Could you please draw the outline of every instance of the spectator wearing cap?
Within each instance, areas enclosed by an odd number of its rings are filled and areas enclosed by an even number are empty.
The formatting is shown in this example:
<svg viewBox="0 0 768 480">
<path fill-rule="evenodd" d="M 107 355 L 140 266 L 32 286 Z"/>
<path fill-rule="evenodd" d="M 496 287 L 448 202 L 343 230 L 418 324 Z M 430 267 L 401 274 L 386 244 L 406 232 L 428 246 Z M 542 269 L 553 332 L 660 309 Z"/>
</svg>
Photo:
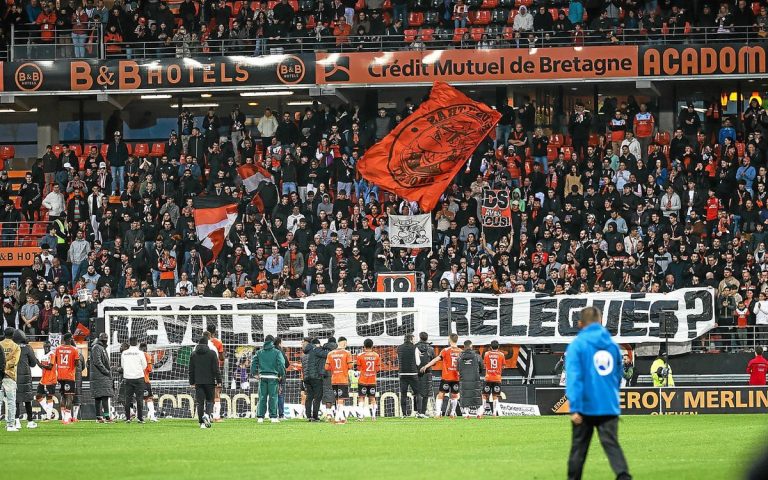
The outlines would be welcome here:
<svg viewBox="0 0 768 480">
<path fill-rule="evenodd" d="M 701 127 L 701 120 L 698 113 L 695 109 L 694 103 L 691 101 L 687 101 L 686 108 L 682 109 L 678 116 L 678 127 L 688 139 L 688 143 L 691 145 L 698 145 L 698 134 Z"/>
<path fill-rule="evenodd" d="M 129 155 L 126 143 L 122 140 L 122 134 L 118 131 L 114 131 L 114 140 L 110 142 L 107 151 L 107 161 L 110 166 L 112 178 L 112 183 L 111 188 L 115 195 L 119 195 L 125 188 L 124 177 L 125 169 L 125 165 Z"/>
</svg>

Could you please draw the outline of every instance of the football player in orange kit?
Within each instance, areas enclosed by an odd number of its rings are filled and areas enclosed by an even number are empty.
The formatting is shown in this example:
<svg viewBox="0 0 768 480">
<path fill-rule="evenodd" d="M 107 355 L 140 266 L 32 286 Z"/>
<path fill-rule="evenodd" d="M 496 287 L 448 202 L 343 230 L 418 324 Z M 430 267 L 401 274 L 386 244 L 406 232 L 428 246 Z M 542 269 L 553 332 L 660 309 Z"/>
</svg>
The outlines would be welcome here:
<svg viewBox="0 0 768 480">
<path fill-rule="evenodd" d="M 482 416 L 489 398 L 492 405 L 492 415 L 498 416 L 499 412 L 498 407 L 498 401 L 501 391 L 502 372 L 505 364 L 506 358 L 505 353 L 499 350 L 499 342 L 495 340 L 490 343 L 490 350 L 485 352 L 484 357 L 484 364 L 486 371 L 485 380 L 485 384 L 483 388 L 483 405 L 480 411 L 480 416 Z"/>
<path fill-rule="evenodd" d="M 449 337 L 449 347 L 443 349 L 438 356 L 419 370 L 423 373 L 441 360 L 443 361 L 440 386 L 440 390 L 436 398 L 436 406 L 441 405 L 436 415 L 439 417 L 444 414 L 448 415 L 452 418 L 456 418 L 456 410 L 459 398 L 459 388 L 458 359 L 462 352 L 461 348 L 457 347 L 458 335 L 452 332 Z M 450 394 L 450 410 L 445 412 L 442 403 L 445 394 Z"/>
<path fill-rule="evenodd" d="M 44 420 L 50 420 L 56 417 L 53 409 L 56 386 L 58 380 L 55 366 L 53 363 L 53 355 L 50 342 L 46 341 L 43 347 L 44 353 L 39 362 L 42 372 L 42 377 L 39 382 L 35 398 L 45 412 Z"/>
<path fill-rule="evenodd" d="M 147 366 L 144 372 L 144 380 L 145 386 L 143 394 L 144 401 L 147 407 L 147 419 L 153 422 L 157 422 L 158 420 L 155 413 L 154 398 L 151 386 L 150 375 L 153 369 L 153 356 L 147 352 L 147 343 L 141 343 L 139 347 L 144 354 L 147 362 Z"/>
<path fill-rule="evenodd" d="M 349 377 L 348 373 L 353 367 L 353 359 L 351 353 L 346 350 L 347 341 L 345 337 L 340 337 L 338 341 L 338 345 L 336 349 L 327 354 L 325 366 L 325 370 L 331 372 L 331 383 L 336 401 L 336 406 L 335 419 L 336 423 L 346 423 L 343 411 L 345 400 L 349 398 Z"/>
<path fill-rule="evenodd" d="M 380 369 L 380 359 L 379 354 L 373 351 L 373 341 L 370 339 L 366 339 L 363 344 L 365 350 L 357 356 L 356 362 L 359 373 L 358 386 L 358 398 L 367 401 L 367 406 L 370 410 L 372 420 L 375 420 L 377 412 L 376 391 L 377 373 Z"/>
<path fill-rule="evenodd" d="M 55 366 L 62 399 L 61 408 L 62 416 L 62 420 L 64 424 L 72 423 L 72 410 L 73 398 L 76 392 L 76 369 L 78 364 L 79 356 L 78 350 L 74 345 L 74 341 L 71 334 L 66 334 L 63 338 L 61 344 L 55 349 L 52 362 Z"/>
</svg>

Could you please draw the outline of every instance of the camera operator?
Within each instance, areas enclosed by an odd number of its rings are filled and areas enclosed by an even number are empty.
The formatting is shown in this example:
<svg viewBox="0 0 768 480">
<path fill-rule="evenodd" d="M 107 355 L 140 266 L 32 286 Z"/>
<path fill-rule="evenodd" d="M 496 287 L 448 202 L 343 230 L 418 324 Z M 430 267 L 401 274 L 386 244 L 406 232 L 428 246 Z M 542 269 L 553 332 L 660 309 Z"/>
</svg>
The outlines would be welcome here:
<svg viewBox="0 0 768 480">
<path fill-rule="evenodd" d="M 675 386 L 671 367 L 668 363 L 668 356 L 666 352 L 660 352 L 656 359 L 651 366 L 650 373 L 652 377 L 654 387 L 660 387 Z"/>
</svg>

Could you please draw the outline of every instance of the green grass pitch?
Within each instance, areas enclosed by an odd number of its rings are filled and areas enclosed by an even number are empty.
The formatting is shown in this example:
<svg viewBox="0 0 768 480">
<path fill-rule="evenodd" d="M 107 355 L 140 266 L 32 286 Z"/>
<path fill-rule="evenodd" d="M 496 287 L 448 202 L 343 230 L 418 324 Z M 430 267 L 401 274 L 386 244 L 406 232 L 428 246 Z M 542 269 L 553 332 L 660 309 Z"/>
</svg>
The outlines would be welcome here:
<svg viewBox="0 0 768 480">
<path fill-rule="evenodd" d="M 40 424 L 39 429 L 10 433 L 0 430 L 0 477 L 10 479 L 36 478 L 119 479 L 154 479 L 337 478 L 341 479 L 412 478 L 454 478 L 565 479 L 570 439 L 569 419 L 565 417 L 458 419 L 383 419 L 339 425 L 291 420 L 276 424 L 256 424 L 254 419 L 228 420 L 202 431 L 194 420 L 166 420 L 158 423 L 102 425 L 86 421 L 67 426 L 54 422 Z M 702 416 L 623 416 L 618 432 L 635 479 L 739 479 L 764 442 L 768 426 L 764 415 L 710 415 Z M 595 435 L 585 469 L 585 479 L 609 479 L 613 477 Z"/>
</svg>

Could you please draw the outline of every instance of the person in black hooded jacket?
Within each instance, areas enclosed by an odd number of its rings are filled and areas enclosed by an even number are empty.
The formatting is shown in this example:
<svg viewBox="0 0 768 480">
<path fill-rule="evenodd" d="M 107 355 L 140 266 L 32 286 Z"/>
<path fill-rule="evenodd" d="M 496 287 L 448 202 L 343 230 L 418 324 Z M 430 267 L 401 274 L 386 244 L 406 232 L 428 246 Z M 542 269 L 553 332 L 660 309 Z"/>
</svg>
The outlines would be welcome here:
<svg viewBox="0 0 768 480">
<path fill-rule="evenodd" d="M 304 348 L 304 352 L 307 356 L 306 367 L 304 371 L 304 379 L 306 391 L 305 410 L 308 421 L 319 421 L 319 409 L 323 394 L 323 379 L 325 376 L 325 371 L 324 367 L 327 355 L 330 350 L 320 347 L 320 340 L 314 337 Z"/>
<path fill-rule="evenodd" d="M 213 399 L 215 386 L 221 385 L 222 380 L 217 353 L 212 350 L 208 347 L 208 339 L 203 335 L 199 340 L 197 346 L 190 357 L 189 364 L 189 383 L 195 390 L 198 418 L 201 428 L 211 428 L 211 417 L 213 410 Z"/>
</svg>

